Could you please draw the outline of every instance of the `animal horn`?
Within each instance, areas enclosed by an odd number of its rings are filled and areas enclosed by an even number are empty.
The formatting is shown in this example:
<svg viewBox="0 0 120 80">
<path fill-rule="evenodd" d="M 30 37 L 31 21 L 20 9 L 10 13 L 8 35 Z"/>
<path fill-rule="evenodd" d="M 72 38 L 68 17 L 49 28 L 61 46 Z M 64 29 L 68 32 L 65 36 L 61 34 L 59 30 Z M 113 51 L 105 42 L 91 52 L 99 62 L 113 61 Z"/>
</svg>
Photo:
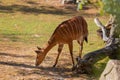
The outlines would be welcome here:
<svg viewBox="0 0 120 80">
<path fill-rule="evenodd" d="M 109 39 L 106 34 L 106 29 L 104 25 L 102 24 L 98 18 L 95 18 L 94 21 L 98 27 L 100 27 L 103 33 L 103 40 L 106 41 Z"/>
<path fill-rule="evenodd" d="M 35 51 L 38 55 L 40 52 L 39 50 L 35 50 Z"/>
<path fill-rule="evenodd" d="M 112 25 L 114 21 L 113 20 L 113 16 L 111 14 L 110 17 L 108 21 L 105 26 L 107 28 L 111 28 Z"/>
<path fill-rule="evenodd" d="M 41 50 L 41 48 L 37 46 L 37 49 L 40 50 Z"/>
</svg>

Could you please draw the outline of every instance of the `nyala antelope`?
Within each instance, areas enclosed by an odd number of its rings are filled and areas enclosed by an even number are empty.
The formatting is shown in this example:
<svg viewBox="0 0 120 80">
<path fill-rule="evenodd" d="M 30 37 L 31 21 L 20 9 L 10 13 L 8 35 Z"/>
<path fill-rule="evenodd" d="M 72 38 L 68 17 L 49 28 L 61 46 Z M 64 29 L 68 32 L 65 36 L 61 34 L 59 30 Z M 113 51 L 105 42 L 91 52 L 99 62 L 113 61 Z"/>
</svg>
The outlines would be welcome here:
<svg viewBox="0 0 120 80">
<path fill-rule="evenodd" d="M 75 65 L 73 55 L 73 40 L 77 40 L 77 42 L 78 42 L 80 46 L 79 57 L 81 57 L 82 52 L 83 48 L 83 44 L 84 40 L 87 42 L 88 31 L 87 27 L 87 23 L 83 17 L 79 16 L 77 16 L 65 21 L 58 25 L 58 27 L 57 27 L 52 35 L 48 41 L 45 47 L 42 48 L 38 47 L 37 46 L 38 50 L 34 51 L 37 53 L 36 64 L 37 67 L 40 63 L 41 64 L 49 50 L 57 44 L 58 44 L 58 54 L 54 65 L 52 66 L 55 67 L 58 61 L 59 56 L 63 48 L 64 43 L 65 44 L 68 44 L 69 49 L 72 60 L 73 65 L 73 69 Z"/>
<path fill-rule="evenodd" d="M 109 37 L 110 33 L 111 27 L 113 24 L 113 19 L 111 15 L 110 18 L 105 26 L 100 22 L 100 25 L 101 23 L 104 27 L 106 32 L 106 36 Z M 102 38 L 103 38 L 103 32 L 101 28 L 100 27 L 97 31 L 97 35 Z"/>
<path fill-rule="evenodd" d="M 110 25 L 105 25 L 106 32 L 107 38 L 110 34 L 110 32 L 111 26 L 112 24 L 108 24 Z M 101 38 L 103 37 L 103 33 L 100 27 L 97 31 L 97 35 Z"/>
</svg>

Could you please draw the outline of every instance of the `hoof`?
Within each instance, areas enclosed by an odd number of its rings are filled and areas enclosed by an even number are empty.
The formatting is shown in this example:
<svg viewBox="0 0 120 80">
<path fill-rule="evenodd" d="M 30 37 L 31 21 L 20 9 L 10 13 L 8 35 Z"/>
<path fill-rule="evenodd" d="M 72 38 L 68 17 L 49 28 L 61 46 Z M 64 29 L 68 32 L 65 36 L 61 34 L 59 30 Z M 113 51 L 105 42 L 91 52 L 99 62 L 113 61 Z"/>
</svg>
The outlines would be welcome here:
<svg viewBox="0 0 120 80">
<path fill-rule="evenodd" d="M 55 66 L 57 65 L 53 65 L 53 68 L 57 67 Z"/>
<path fill-rule="evenodd" d="M 72 69 L 72 71 L 75 71 L 75 66 L 73 66 Z"/>
<path fill-rule="evenodd" d="M 76 58 L 77 63 L 80 59 L 81 61 L 81 57 L 77 56 L 79 57 L 76 57 Z"/>
</svg>

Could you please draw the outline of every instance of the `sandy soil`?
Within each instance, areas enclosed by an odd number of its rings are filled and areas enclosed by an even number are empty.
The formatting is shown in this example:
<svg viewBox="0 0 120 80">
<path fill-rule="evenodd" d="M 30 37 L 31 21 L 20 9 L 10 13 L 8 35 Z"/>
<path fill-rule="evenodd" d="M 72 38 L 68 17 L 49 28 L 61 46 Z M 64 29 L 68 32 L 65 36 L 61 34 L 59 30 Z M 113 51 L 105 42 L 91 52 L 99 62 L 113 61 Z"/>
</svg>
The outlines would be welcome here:
<svg viewBox="0 0 120 80">
<path fill-rule="evenodd" d="M 74 74 L 71 70 L 72 65 L 71 63 L 71 59 L 69 53 L 67 53 L 63 51 L 62 55 L 61 55 L 60 59 L 56 68 L 53 68 L 52 66 L 54 63 L 57 53 L 56 51 L 50 51 L 48 55 L 46 57 L 42 64 L 38 67 L 34 67 L 36 55 L 34 52 L 35 48 L 35 46 L 31 46 L 25 45 L 21 43 L 12 43 L 8 44 L 4 43 L 0 43 L 0 80 L 91 80 L 86 75 L 82 74 L 83 75 L 78 74 Z"/>
</svg>

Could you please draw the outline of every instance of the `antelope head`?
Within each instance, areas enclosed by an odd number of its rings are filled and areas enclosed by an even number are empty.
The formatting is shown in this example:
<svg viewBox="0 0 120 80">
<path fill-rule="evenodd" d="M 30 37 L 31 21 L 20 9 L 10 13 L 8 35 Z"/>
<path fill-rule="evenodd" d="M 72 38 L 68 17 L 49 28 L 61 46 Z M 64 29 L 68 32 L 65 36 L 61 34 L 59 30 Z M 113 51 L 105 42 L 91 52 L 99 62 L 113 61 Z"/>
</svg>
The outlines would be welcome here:
<svg viewBox="0 0 120 80">
<path fill-rule="evenodd" d="M 99 28 L 100 26 L 100 28 L 102 31 L 102 37 L 103 41 L 107 42 L 106 43 L 106 46 L 108 46 L 112 44 L 114 40 L 114 33 L 116 26 L 114 23 L 115 21 L 115 16 L 111 16 L 108 22 L 105 26 L 102 24 L 98 18 L 95 18 L 94 21 Z M 107 35 L 107 30 L 106 26 L 109 26 L 107 27 L 112 26 L 108 29 L 109 31 L 109 35 Z"/>
<path fill-rule="evenodd" d="M 98 18 L 95 18 L 94 21 L 98 27 L 100 27 L 102 31 L 102 37 L 105 42 L 108 40 L 108 36 L 106 35 L 107 33 L 107 31 L 104 25 L 100 22 Z"/>
<path fill-rule="evenodd" d="M 106 36 L 109 37 L 110 35 L 110 31 L 113 24 L 113 17 L 111 15 L 107 23 L 105 24 L 107 25 L 104 25 L 100 22 L 98 18 L 95 18 L 94 20 L 96 24 L 99 28 L 97 31 L 97 35 L 101 37 L 102 39 L 105 31 Z M 104 32 L 102 31 L 105 30 Z M 104 28 L 104 29 L 103 30 L 103 28 Z"/>
<path fill-rule="evenodd" d="M 39 66 L 39 63 L 40 65 L 45 57 L 44 53 L 44 49 L 37 47 L 39 49 L 34 51 L 38 54 L 37 55 L 35 65 L 38 66 Z"/>
</svg>

